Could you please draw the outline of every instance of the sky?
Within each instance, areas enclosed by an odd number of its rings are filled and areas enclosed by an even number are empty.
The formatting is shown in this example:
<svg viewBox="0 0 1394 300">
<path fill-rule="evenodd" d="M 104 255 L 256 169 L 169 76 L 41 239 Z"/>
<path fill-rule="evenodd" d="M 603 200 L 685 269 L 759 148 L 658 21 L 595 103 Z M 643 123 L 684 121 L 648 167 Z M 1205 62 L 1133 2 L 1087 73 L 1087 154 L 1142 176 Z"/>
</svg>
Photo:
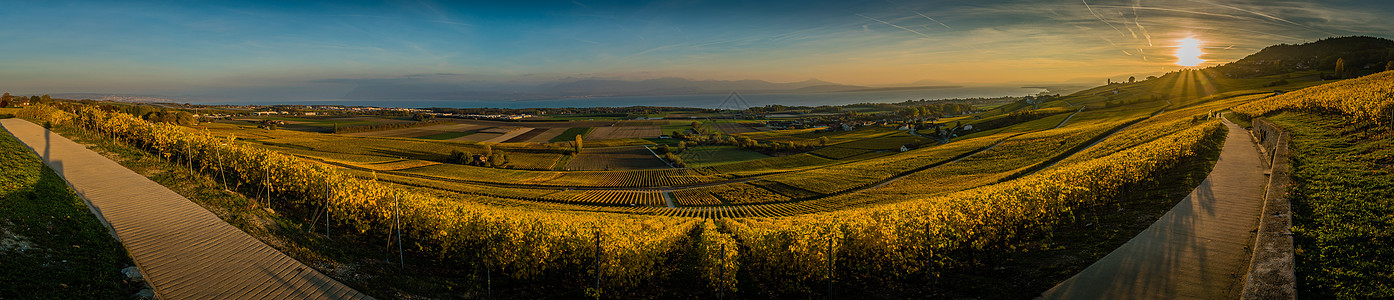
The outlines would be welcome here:
<svg viewBox="0 0 1394 300">
<path fill-rule="evenodd" d="M 1394 1 L 1177 0 L 915 1 L 493 1 L 465 2 L 419 1 L 0 1 L 0 90 L 16 93 L 120 93 L 197 96 L 234 99 L 277 97 L 296 98 L 332 98 L 353 88 L 353 81 L 437 77 L 447 81 L 534 83 L 570 78 L 642 79 L 676 77 L 704 80 L 758 79 L 780 83 L 816 79 L 851 85 L 882 86 L 914 84 L 1009 84 L 1102 81 L 1106 77 L 1157 74 L 1178 69 L 1177 47 L 1187 38 L 1198 41 L 1202 67 L 1236 60 L 1272 44 L 1311 42 L 1325 37 L 1359 35 L 1387 37 L 1394 29 Z"/>
</svg>

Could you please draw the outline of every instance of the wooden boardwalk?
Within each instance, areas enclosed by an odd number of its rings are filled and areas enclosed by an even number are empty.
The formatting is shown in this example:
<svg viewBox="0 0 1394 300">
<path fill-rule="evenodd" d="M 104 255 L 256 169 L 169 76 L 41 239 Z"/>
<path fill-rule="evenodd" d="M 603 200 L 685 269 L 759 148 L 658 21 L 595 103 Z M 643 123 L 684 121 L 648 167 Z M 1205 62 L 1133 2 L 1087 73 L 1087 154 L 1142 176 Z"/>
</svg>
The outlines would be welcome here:
<svg viewBox="0 0 1394 300">
<path fill-rule="evenodd" d="M 1188 196 L 1141 233 L 1081 272 L 1043 293 L 1044 299 L 1238 299 L 1243 286 L 1243 278 L 1250 262 L 1250 249 L 1261 212 L 1264 191 L 1267 180 L 1258 150 L 1244 129 L 1225 120 L 1229 131 L 1218 161 L 1208 177 Z"/>
<path fill-rule="evenodd" d="M 161 299 L 365 299 L 370 298 L 299 262 L 225 222 L 212 213 L 171 190 L 80 145 L 30 122 L 19 119 L 2 119 L 0 124 L 39 155 L 43 161 L 67 181 L 104 223 L 110 227 Z"/>
</svg>

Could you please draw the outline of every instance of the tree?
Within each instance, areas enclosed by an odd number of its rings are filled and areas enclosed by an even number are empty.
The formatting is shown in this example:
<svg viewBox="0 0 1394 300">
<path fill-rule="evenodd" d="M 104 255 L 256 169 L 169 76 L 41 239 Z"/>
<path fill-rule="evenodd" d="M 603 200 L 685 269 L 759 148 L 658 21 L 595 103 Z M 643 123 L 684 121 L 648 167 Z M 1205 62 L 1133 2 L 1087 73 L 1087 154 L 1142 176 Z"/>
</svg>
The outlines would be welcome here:
<svg viewBox="0 0 1394 300">
<path fill-rule="evenodd" d="M 51 99 L 50 95 L 44 94 L 46 95 L 42 95 L 40 98 L 43 102 L 48 103 L 52 102 L 52 97 Z"/>
<path fill-rule="evenodd" d="M 1132 83 L 1136 82 L 1136 78 L 1134 76 L 1130 76 L 1128 79 L 1129 84 L 1130 83 Z"/>
<path fill-rule="evenodd" d="M 827 136 L 823 136 L 818 139 L 820 147 L 821 146 L 827 146 L 829 142 L 829 138 Z"/>
<path fill-rule="evenodd" d="M 179 125 L 190 126 L 197 125 L 197 118 L 195 118 L 193 114 L 185 111 L 178 111 L 174 113 L 174 117 L 176 121 Z"/>
<path fill-rule="evenodd" d="M 1151 80 L 1159 78 L 1156 76 L 1149 76 L 1145 78 L 1147 79 L 1145 80 Z"/>
<path fill-rule="evenodd" d="M 41 101 L 41 97 L 36 95 L 30 97 L 30 102 L 34 104 L 44 103 L 42 102 Z"/>
<path fill-rule="evenodd" d="M 1345 78 L 1346 69 L 1345 62 L 1343 58 L 1338 58 L 1335 65 L 1334 76 L 1338 78 Z"/>
<path fill-rule="evenodd" d="M 13 98 L 11 94 L 7 92 L 6 92 L 2 94 L 4 95 L 2 96 L 0 96 L 0 100 L 9 102 Z"/>
<path fill-rule="evenodd" d="M 582 151 L 583 147 L 583 139 L 581 135 L 576 135 L 574 139 L 574 143 L 573 145 L 575 149 L 574 149 L 576 153 L 580 153 Z"/>
<path fill-rule="evenodd" d="M 449 162 L 460 164 L 466 164 L 470 163 L 472 159 L 472 155 L 470 153 L 462 151 L 457 149 L 458 150 L 452 150 L 451 154 L 449 158 Z"/>
<path fill-rule="evenodd" d="M 484 144 L 483 156 L 488 157 L 492 156 L 493 152 L 492 146 L 488 144 Z"/>
</svg>

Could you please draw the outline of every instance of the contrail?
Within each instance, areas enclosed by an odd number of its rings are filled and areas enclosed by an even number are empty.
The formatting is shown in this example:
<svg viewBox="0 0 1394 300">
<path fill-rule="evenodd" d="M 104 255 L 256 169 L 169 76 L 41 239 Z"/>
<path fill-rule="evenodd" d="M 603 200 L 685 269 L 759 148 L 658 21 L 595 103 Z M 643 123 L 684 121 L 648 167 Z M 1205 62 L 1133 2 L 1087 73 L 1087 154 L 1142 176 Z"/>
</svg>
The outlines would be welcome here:
<svg viewBox="0 0 1394 300">
<path fill-rule="evenodd" d="M 1137 12 L 1137 8 L 1141 6 L 1141 0 L 1137 0 L 1133 9 L 1134 20 L 1134 24 L 1139 30 L 1147 41 L 1149 47 L 1153 46 L 1151 38 L 1145 27 L 1140 24 L 1140 18 Z M 1144 58 L 1145 61 L 1145 55 Z"/>
<path fill-rule="evenodd" d="M 1244 9 L 1232 6 L 1211 2 L 1210 4 L 1231 9 L 1249 13 L 1260 16 L 1270 19 L 1286 23 L 1315 31 L 1321 32 L 1330 35 L 1336 35 L 1336 34 L 1297 23 L 1281 18 L 1274 16 L 1251 10 Z"/>
<path fill-rule="evenodd" d="M 672 44 L 670 45 L 665 45 L 649 49 L 625 56 L 625 58 L 639 56 L 647 54 L 656 51 L 663 50 L 679 46 L 682 44 Z"/>
<path fill-rule="evenodd" d="M 1147 10 L 1154 10 L 1163 11 L 1184 13 L 1210 16 L 1230 18 L 1235 19 L 1251 19 L 1238 16 L 1226 14 L 1183 10 L 1179 9 L 1164 8 L 1156 7 L 1129 7 L 1123 6 L 1101 5 L 1097 5 L 1104 8 L 1129 8 Z"/>
<path fill-rule="evenodd" d="M 927 38 L 933 38 L 920 32 L 907 28 L 897 25 L 884 21 L 874 18 L 869 17 L 861 14 L 855 14 L 858 16 L 882 23 L 886 25 L 890 26 L 911 32 Z"/>
<path fill-rule="evenodd" d="M 916 14 L 921 16 L 942 26 L 948 29 L 952 29 L 951 27 L 930 17 L 918 12 L 915 12 Z"/>
<path fill-rule="evenodd" d="M 1093 15 L 1101 21 L 1107 24 L 1121 35 L 1126 36 L 1122 31 L 1112 24 L 1104 19 L 1101 15 L 1097 14 L 1088 4 L 1086 0 L 1081 0 L 1092 15 Z"/>
</svg>

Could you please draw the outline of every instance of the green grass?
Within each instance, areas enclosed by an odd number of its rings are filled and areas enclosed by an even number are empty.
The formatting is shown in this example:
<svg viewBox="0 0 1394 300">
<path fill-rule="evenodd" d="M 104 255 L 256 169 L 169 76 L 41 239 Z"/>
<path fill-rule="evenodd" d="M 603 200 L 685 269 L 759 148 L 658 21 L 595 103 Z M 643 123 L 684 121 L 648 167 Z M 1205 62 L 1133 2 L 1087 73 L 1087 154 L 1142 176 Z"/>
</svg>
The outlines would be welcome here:
<svg viewBox="0 0 1394 300">
<path fill-rule="evenodd" d="M 549 142 L 565 142 L 574 141 L 576 136 L 580 136 L 583 138 L 594 129 L 590 127 L 575 127 L 573 128 L 569 128 L 561 134 L 551 139 Z M 583 143 L 584 146 L 584 140 Z"/>
<path fill-rule="evenodd" d="M 685 133 L 692 128 L 691 123 L 697 120 L 691 121 L 671 121 L 666 125 L 661 126 L 661 134 L 666 135 L 671 135 L 675 131 Z M 705 128 L 710 128 L 704 123 L 701 126 Z M 702 122 L 704 121 L 696 121 L 698 122 Z"/>
<path fill-rule="evenodd" d="M 1272 121 L 1290 132 L 1291 182 L 1288 197 L 1292 204 L 1298 292 L 1305 299 L 1363 299 L 1394 298 L 1394 265 L 1387 263 L 1394 254 L 1394 185 L 1394 133 L 1388 128 L 1362 122 L 1354 123 L 1342 116 L 1322 115 L 1288 112 L 1272 117 Z"/>
<path fill-rule="evenodd" d="M 478 132 L 472 131 L 467 132 L 447 132 L 417 137 L 415 137 L 421 139 L 442 140 L 446 140 L 466 136 L 477 133 Z"/>
<path fill-rule="evenodd" d="M 123 248 L 91 213 L 80 198 L 69 189 L 64 180 L 41 163 L 38 157 L 7 132 L 0 131 L 0 162 L 5 165 L 0 170 L 0 239 L 7 241 L 0 250 L 0 298 L 25 299 L 117 299 L 126 298 L 139 290 L 140 286 L 124 283 L 120 270 L 133 264 Z M 10 246 L 12 241 L 17 241 L 24 246 Z"/>
<path fill-rule="evenodd" d="M 690 168 L 710 166 L 769 158 L 770 156 L 757 152 L 733 146 L 698 146 L 689 148 L 685 153 L 679 154 Z"/>
</svg>

